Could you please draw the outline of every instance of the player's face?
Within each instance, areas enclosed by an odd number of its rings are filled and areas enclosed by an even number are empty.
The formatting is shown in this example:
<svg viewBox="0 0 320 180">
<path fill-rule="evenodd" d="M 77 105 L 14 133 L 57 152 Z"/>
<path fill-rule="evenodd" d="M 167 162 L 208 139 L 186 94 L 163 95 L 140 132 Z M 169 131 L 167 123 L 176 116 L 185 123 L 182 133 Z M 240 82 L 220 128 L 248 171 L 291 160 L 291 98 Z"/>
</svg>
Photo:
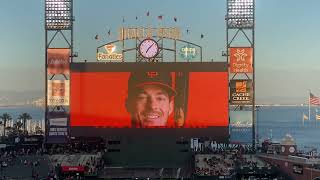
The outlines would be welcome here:
<svg viewBox="0 0 320 180">
<path fill-rule="evenodd" d="M 131 113 L 133 117 L 141 127 L 156 126 L 166 126 L 168 118 L 171 113 L 173 109 L 173 103 L 170 99 L 169 95 L 168 94 L 165 90 L 158 86 L 154 85 L 146 85 L 137 93 L 138 94 L 134 97 L 132 106 L 133 105 Z"/>
</svg>

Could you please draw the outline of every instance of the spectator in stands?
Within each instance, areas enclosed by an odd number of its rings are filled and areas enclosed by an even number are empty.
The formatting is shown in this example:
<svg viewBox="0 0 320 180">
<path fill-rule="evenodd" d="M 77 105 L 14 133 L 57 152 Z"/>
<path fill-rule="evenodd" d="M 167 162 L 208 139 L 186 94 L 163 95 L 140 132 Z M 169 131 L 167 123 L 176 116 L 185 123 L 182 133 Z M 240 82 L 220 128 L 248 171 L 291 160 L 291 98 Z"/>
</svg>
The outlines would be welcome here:
<svg viewBox="0 0 320 180">
<path fill-rule="evenodd" d="M 127 111 L 131 114 L 132 122 L 133 127 L 149 127 L 166 126 L 168 122 L 169 117 L 173 111 L 174 106 L 173 102 L 173 98 L 176 94 L 176 91 L 172 87 L 172 82 L 170 73 L 156 72 L 132 72 L 130 77 L 128 81 L 128 95 L 127 99 L 126 104 Z"/>
</svg>

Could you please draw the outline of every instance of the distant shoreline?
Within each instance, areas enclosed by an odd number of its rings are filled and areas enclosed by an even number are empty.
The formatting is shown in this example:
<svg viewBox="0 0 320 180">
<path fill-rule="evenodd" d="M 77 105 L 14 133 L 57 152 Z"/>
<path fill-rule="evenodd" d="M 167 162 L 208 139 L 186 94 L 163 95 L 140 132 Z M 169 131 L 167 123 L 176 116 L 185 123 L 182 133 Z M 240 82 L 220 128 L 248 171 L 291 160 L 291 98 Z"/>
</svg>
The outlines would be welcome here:
<svg viewBox="0 0 320 180">
<path fill-rule="evenodd" d="M 42 108 L 40 106 L 30 105 L 0 105 L 0 108 L 13 108 L 28 107 L 35 107 Z"/>
</svg>

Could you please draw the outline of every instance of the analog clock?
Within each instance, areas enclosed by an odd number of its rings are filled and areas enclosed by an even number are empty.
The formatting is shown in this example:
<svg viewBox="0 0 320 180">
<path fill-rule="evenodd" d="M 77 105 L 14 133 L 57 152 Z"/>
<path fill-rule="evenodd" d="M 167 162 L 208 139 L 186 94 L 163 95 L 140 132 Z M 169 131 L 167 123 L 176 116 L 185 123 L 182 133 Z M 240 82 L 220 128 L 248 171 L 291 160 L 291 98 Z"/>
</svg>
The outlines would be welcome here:
<svg viewBox="0 0 320 180">
<path fill-rule="evenodd" d="M 295 148 L 294 147 L 290 147 L 289 150 L 290 153 L 294 153 L 295 152 Z"/>
<path fill-rule="evenodd" d="M 139 50 L 140 54 L 145 58 L 152 58 L 156 57 L 159 51 L 159 47 L 157 42 L 155 40 L 151 39 L 145 39 L 140 43 Z"/>
</svg>

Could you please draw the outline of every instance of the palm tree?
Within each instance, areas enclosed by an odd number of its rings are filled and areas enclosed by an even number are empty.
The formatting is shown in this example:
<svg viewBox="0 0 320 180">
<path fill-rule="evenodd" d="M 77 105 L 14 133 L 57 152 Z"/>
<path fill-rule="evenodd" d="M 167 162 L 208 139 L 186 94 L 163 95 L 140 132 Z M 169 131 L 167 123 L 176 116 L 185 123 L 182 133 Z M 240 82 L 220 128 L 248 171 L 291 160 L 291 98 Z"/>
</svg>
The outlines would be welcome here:
<svg viewBox="0 0 320 180">
<path fill-rule="evenodd" d="M 14 126 L 18 131 L 22 128 L 23 124 L 22 122 L 18 121 L 14 124 Z"/>
<path fill-rule="evenodd" d="M 38 134 L 42 135 L 43 133 L 42 129 L 40 128 L 42 127 L 36 126 L 35 129 L 35 133 Z"/>
<path fill-rule="evenodd" d="M 31 115 L 27 113 L 22 113 L 24 114 L 19 115 L 18 119 L 19 119 L 23 121 L 23 125 L 24 133 L 26 133 L 26 124 L 27 120 L 31 120 L 32 119 Z"/>
<path fill-rule="evenodd" d="M 12 120 L 12 119 L 11 115 L 7 113 L 3 113 L 0 117 L 0 119 L 1 119 L 4 121 L 2 122 L 3 126 L 3 136 L 5 136 L 5 132 L 6 126 L 7 121 Z"/>
</svg>

